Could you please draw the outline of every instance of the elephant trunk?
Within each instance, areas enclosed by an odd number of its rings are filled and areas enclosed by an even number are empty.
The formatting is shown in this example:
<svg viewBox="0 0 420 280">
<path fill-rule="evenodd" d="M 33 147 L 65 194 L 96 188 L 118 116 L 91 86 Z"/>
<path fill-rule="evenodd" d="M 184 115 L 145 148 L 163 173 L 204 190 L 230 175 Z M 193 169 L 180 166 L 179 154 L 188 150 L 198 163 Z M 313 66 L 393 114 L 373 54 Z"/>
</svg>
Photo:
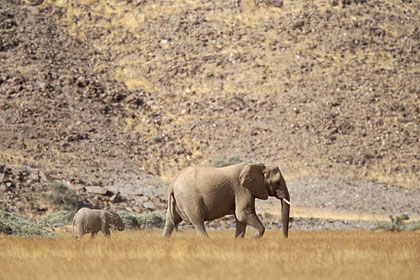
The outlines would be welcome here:
<svg viewBox="0 0 420 280">
<path fill-rule="evenodd" d="M 276 195 L 278 199 L 281 199 L 282 215 L 282 220 L 283 236 L 287 238 L 288 236 L 289 223 L 290 209 L 290 197 L 288 191 L 283 191 L 285 190 L 281 191 L 277 191 Z"/>
<path fill-rule="evenodd" d="M 282 220 L 283 236 L 287 238 L 288 236 L 289 221 L 290 209 L 290 205 L 284 200 L 286 199 L 282 199 Z"/>
</svg>

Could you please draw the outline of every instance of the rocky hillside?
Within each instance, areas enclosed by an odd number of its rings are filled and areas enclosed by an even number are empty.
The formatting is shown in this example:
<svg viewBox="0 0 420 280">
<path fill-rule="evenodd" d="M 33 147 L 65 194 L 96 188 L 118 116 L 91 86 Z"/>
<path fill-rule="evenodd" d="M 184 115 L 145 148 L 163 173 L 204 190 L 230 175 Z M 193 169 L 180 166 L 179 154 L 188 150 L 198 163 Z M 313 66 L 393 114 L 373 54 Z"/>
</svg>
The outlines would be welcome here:
<svg viewBox="0 0 420 280">
<path fill-rule="evenodd" d="M 152 190 L 151 196 L 163 196 L 165 183 L 149 175 L 169 181 L 179 169 L 192 164 L 210 164 L 213 160 L 237 156 L 245 161 L 278 163 L 287 180 L 310 176 L 334 176 L 374 181 L 415 189 L 420 188 L 420 119 L 420 54 L 419 1 L 291 1 L 157 0 L 127 1 L 115 0 L 29 1 L 7 0 L 0 4 L 0 163 L 11 168 L 23 166 L 40 170 L 55 180 L 68 182 L 73 187 L 102 186 L 128 195 Z"/>
</svg>

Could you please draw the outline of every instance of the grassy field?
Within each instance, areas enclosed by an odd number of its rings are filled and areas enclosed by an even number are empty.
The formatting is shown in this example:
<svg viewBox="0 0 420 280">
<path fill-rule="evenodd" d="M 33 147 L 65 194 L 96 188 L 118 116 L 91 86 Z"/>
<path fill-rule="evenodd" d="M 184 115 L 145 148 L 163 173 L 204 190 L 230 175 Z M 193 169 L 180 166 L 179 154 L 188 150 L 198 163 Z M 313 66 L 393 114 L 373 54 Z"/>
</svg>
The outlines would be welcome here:
<svg viewBox="0 0 420 280">
<path fill-rule="evenodd" d="M 268 231 L 262 239 L 233 240 L 233 231 L 210 231 L 210 239 L 198 239 L 193 231 L 174 234 L 173 238 L 164 240 L 159 237 L 160 231 L 127 231 L 114 233 L 109 240 L 100 235 L 96 240 L 90 240 L 86 237 L 80 242 L 73 240 L 69 234 L 58 240 L 26 239 L 0 236 L 0 279 L 192 279 L 372 279 L 418 279 L 420 264 L 420 232 L 405 232 L 397 233 L 356 231 L 334 232 L 304 232 L 290 231 L 290 239 L 283 239 L 278 231 Z"/>
</svg>

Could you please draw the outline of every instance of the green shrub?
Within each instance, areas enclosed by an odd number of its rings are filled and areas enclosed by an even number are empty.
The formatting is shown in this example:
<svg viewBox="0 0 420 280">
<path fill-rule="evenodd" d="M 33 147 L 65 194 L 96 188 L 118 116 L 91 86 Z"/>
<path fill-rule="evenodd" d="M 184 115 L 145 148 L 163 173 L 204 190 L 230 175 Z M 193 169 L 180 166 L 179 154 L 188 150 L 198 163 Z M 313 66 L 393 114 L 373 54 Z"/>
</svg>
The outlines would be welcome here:
<svg viewBox="0 0 420 280">
<path fill-rule="evenodd" d="M 72 220 L 75 214 L 75 211 L 61 210 L 60 211 L 48 214 L 41 218 L 39 222 L 41 225 L 56 226 L 62 226 L 67 225 L 72 223 Z"/>
<path fill-rule="evenodd" d="M 117 213 L 121 218 L 123 221 L 126 228 L 127 229 L 146 229 L 159 228 L 163 228 L 165 223 L 165 216 L 164 214 L 159 212 L 157 213 L 150 213 L 146 214 L 134 215 L 126 211 L 122 210 L 121 211 L 117 211 Z"/>
<path fill-rule="evenodd" d="M 139 228 L 143 229 L 162 228 L 164 227 L 166 219 L 165 218 L 165 214 L 163 213 L 149 213 L 147 214 L 142 214 L 137 216 L 137 222 L 139 226 Z"/>
<path fill-rule="evenodd" d="M 376 229 L 378 229 L 386 231 L 392 231 L 392 224 L 391 222 L 381 221 L 382 222 L 378 222 L 376 226 Z"/>
<path fill-rule="evenodd" d="M 395 216 L 391 215 L 389 216 L 391 221 L 392 222 L 379 222 L 377 225 L 377 229 L 379 229 L 387 231 L 407 231 L 420 230 L 420 221 L 408 222 L 404 222 L 408 220 L 409 220 L 409 216 L 406 214 L 400 214 Z"/>
<path fill-rule="evenodd" d="M 78 201 L 78 197 L 76 191 L 68 188 L 68 187 L 65 183 L 59 182 L 53 182 L 49 187 L 49 191 L 46 196 L 47 199 L 54 205 L 60 208 L 67 210 L 75 210 L 77 209 Z"/>
<path fill-rule="evenodd" d="M 12 234 L 12 229 L 8 224 L 3 218 L 3 217 L 0 216 L 0 233 Z"/>
<path fill-rule="evenodd" d="M 120 217 L 122 220 L 124 224 L 126 229 L 134 229 L 138 228 L 137 217 L 128 212 L 123 210 L 120 211 L 117 211 L 117 213 Z"/>
<path fill-rule="evenodd" d="M 212 161 L 211 166 L 216 167 L 223 167 L 232 165 L 237 164 L 242 162 L 242 161 L 239 155 L 233 155 L 226 159 L 224 157 L 222 158 L 218 158 Z"/>
<path fill-rule="evenodd" d="M 420 221 L 416 221 L 412 222 L 406 223 L 406 229 L 410 231 L 420 230 Z"/>
<path fill-rule="evenodd" d="M 12 212 L 7 212 L 0 210 L 0 232 L 13 235 L 25 237 L 40 237 L 50 239 L 58 238 L 58 235 L 50 231 L 45 229 L 41 226 L 30 222 L 24 219 L 16 213 Z"/>
</svg>

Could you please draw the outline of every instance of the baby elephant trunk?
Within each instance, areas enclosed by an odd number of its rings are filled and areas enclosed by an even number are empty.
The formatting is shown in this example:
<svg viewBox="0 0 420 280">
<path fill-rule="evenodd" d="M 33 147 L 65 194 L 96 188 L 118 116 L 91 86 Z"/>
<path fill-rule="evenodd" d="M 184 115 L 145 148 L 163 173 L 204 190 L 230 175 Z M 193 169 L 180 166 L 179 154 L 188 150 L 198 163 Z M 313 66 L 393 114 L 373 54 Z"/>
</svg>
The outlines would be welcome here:
<svg viewBox="0 0 420 280">
<path fill-rule="evenodd" d="M 117 213 L 114 213 L 113 216 L 113 221 L 114 227 L 115 227 L 120 231 L 122 231 L 126 228 L 125 227 L 124 223 L 120 217 Z"/>
<path fill-rule="evenodd" d="M 288 236 L 289 223 L 290 209 L 290 200 L 289 193 L 286 191 L 282 191 L 278 190 L 276 194 L 276 197 L 280 199 L 281 199 L 282 213 L 282 222 L 283 236 L 287 238 Z"/>
</svg>

